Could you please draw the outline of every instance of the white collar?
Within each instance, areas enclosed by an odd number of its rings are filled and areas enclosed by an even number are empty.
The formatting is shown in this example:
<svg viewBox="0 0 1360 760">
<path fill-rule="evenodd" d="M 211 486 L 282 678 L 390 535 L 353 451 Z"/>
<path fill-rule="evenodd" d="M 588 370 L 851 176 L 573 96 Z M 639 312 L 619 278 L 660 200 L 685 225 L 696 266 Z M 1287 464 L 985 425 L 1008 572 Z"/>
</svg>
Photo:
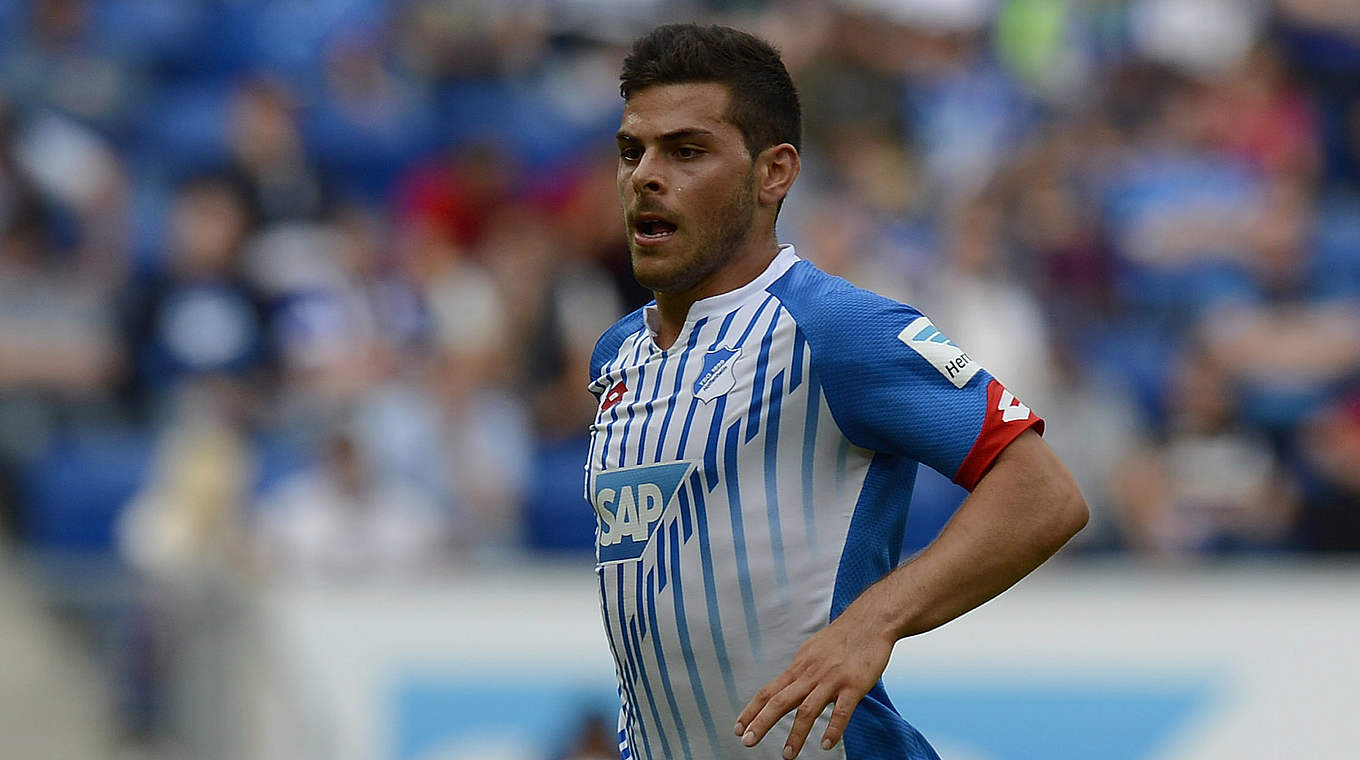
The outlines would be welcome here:
<svg viewBox="0 0 1360 760">
<path fill-rule="evenodd" d="M 750 282 L 736 289 L 697 300 L 690 306 L 685 321 L 686 327 L 702 318 L 726 314 L 736 309 L 746 300 L 754 294 L 763 291 L 782 276 L 796 263 L 800 260 L 791 244 L 785 244 L 780 246 L 776 255 L 764 271 Z M 661 317 L 656 303 L 652 302 L 644 308 L 644 321 L 647 329 L 654 339 L 657 335 Z"/>
</svg>

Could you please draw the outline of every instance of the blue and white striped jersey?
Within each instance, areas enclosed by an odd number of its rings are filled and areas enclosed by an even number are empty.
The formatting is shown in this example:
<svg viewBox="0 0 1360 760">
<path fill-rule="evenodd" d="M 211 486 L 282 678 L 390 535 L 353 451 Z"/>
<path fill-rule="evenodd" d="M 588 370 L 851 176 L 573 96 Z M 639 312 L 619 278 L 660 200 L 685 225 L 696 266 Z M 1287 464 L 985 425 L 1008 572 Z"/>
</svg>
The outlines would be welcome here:
<svg viewBox="0 0 1360 760">
<path fill-rule="evenodd" d="M 620 745 L 624 758 L 779 758 L 793 718 L 787 715 L 755 749 L 743 747 L 731 729 L 738 713 L 755 691 L 787 668 L 802 642 L 842 612 L 863 590 L 897 566 L 918 462 L 933 467 L 971 490 L 1001 449 L 1040 420 L 917 311 L 825 274 L 784 246 L 764 274 L 740 289 L 694 302 L 675 344 L 663 351 L 654 343 L 654 306 L 630 314 L 601 336 L 593 356 L 591 389 L 601 403 L 592 431 L 585 488 L 597 514 L 597 569 L 605 629 L 615 659 L 621 700 Z M 880 682 L 859 705 L 833 756 L 849 758 L 937 758 L 927 742 L 894 709 Z M 810 734 L 814 743 L 825 728 L 829 707 Z"/>
</svg>

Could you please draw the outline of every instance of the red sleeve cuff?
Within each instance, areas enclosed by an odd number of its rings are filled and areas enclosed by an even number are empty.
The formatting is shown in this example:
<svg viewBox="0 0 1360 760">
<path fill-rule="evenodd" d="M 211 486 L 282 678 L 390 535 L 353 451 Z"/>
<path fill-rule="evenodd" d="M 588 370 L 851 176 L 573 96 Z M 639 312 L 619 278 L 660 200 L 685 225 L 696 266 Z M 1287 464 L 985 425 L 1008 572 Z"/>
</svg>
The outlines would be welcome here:
<svg viewBox="0 0 1360 760">
<path fill-rule="evenodd" d="M 1000 453 L 1024 431 L 1033 428 L 1042 435 L 1045 422 L 1017 399 L 996 380 L 992 379 L 987 388 L 987 405 L 981 430 L 971 449 L 952 480 L 969 491 L 973 490 Z"/>
</svg>

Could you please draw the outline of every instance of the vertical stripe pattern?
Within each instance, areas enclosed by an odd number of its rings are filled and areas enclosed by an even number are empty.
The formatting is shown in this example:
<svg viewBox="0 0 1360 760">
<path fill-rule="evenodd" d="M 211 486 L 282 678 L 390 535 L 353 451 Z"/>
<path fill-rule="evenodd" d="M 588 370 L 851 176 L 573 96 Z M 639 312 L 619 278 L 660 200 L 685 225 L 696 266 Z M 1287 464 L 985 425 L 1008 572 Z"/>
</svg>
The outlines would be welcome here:
<svg viewBox="0 0 1360 760">
<path fill-rule="evenodd" d="M 620 755 L 626 758 L 730 758 L 775 760 L 783 746 L 777 739 L 748 750 L 732 735 L 731 724 L 754 691 L 782 671 L 801 641 L 826 622 L 839 554 L 850 520 L 856 483 L 865 473 L 860 450 L 845 444 L 826 403 L 806 337 L 782 303 L 759 280 L 748 289 L 697 303 L 673 345 L 661 350 L 645 327 L 627 335 L 596 366 L 601 401 L 622 383 L 625 389 L 591 426 L 586 492 L 603 515 L 598 523 L 601 607 L 606 638 L 616 664 L 621 704 L 619 730 Z M 844 758 L 844 749 L 837 746 L 827 757 Z M 610 488 L 608 499 L 598 493 L 602 482 Z"/>
</svg>

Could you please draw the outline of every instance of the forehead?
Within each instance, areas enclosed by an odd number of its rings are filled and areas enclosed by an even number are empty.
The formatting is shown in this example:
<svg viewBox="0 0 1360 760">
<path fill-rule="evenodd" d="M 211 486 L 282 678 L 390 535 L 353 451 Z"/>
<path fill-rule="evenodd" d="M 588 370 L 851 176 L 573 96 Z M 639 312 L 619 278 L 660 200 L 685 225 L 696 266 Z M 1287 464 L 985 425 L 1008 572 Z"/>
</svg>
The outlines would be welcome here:
<svg viewBox="0 0 1360 760">
<path fill-rule="evenodd" d="M 701 129 L 720 134 L 731 133 L 739 135 L 738 130 L 726 118 L 730 92 L 725 84 L 704 82 L 652 86 L 633 94 L 624 107 L 620 131 L 639 138 L 662 135 L 679 130 Z"/>
</svg>

